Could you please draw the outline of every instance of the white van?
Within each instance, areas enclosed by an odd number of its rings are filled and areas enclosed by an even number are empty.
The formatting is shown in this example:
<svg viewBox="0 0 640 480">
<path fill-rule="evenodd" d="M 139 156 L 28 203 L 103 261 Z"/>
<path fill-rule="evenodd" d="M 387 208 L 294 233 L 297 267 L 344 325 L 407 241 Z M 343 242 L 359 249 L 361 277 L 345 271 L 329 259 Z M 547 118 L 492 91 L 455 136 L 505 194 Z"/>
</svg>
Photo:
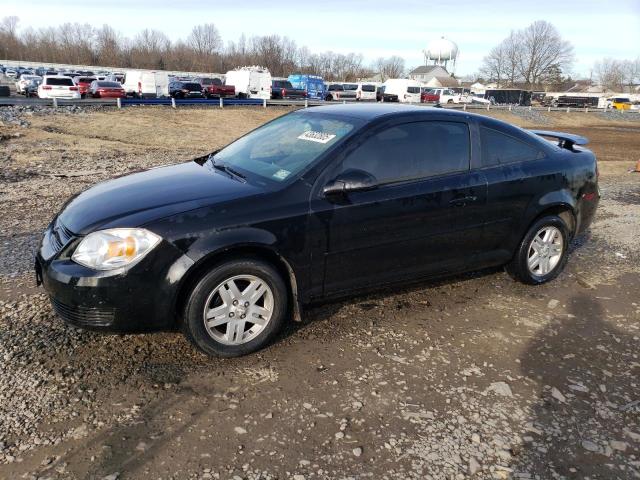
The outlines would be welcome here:
<svg viewBox="0 0 640 480">
<path fill-rule="evenodd" d="M 360 101 L 376 101 L 377 98 L 376 93 L 378 85 L 376 82 L 366 82 L 362 83 L 358 83 L 356 91 L 356 99 Z"/>
<path fill-rule="evenodd" d="M 123 87 L 127 96 L 132 96 L 140 98 L 160 98 L 169 96 L 169 80 L 167 72 L 149 72 L 134 70 L 129 70 L 124 73 Z"/>
<path fill-rule="evenodd" d="M 225 76 L 225 85 L 231 85 L 235 87 L 235 91 L 238 98 L 256 98 L 270 100 L 271 96 L 272 77 L 268 69 L 256 66 L 243 67 L 227 72 Z"/>
<path fill-rule="evenodd" d="M 398 96 L 398 101 L 404 103 L 420 103 L 421 91 L 421 85 L 417 80 L 401 79 L 388 79 L 383 84 L 386 93 L 394 94 Z"/>
</svg>

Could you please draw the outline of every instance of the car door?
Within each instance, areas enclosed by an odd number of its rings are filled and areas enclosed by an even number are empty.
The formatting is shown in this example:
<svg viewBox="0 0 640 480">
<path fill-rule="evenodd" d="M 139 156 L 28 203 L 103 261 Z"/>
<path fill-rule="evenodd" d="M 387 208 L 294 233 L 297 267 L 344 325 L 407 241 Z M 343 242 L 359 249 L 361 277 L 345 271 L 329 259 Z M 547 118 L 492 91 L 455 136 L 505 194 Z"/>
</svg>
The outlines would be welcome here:
<svg viewBox="0 0 640 480">
<path fill-rule="evenodd" d="M 507 261 L 512 257 L 515 244 L 519 241 L 518 234 L 522 228 L 522 223 L 531 202 L 539 193 L 547 185 L 553 185 L 562 181 L 558 176 L 555 168 L 546 168 L 545 153 L 542 149 L 520 137 L 517 132 L 503 131 L 498 126 L 479 124 L 479 134 L 481 145 L 481 166 L 488 183 L 487 206 L 485 210 L 485 231 L 483 237 L 483 251 L 489 263 L 499 263 Z"/>
<path fill-rule="evenodd" d="M 324 295 L 330 295 L 414 277 L 462 270 L 473 259 L 483 227 L 482 207 L 486 200 L 486 180 L 481 172 L 469 170 L 472 152 L 469 125 L 463 121 L 412 121 L 387 125 L 371 133 L 363 142 L 346 154 L 322 180 L 339 177 L 347 172 L 364 171 L 377 179 L 375 188 L 347 193 L 343 198 L 329 198 L 321 194 L 311 200 L 312 225 L 324 231 L 327 239 L 324 250 L 314 257 L 314 268 L 324 269 Z"/>
</svg>

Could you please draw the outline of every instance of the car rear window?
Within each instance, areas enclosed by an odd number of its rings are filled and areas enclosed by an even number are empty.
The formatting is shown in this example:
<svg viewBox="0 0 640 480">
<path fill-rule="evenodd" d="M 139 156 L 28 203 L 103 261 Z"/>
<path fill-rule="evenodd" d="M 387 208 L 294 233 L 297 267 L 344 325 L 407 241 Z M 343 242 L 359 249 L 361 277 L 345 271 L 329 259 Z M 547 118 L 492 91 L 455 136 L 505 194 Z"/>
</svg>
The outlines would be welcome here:
<svg viewBox="0 0 640 480">
<path fill-rule="evenodd" d="M 98 87 L 111 88 L 122 88 L 121 84 L 117 82 L 105 81 L 100 81 L 96 83 Z"/>
<path fill-rule="evenodd" d="M 482 164 L 485 166 L 492 166 L 534 160 L 544 157 L 544 152 L 530 144 L 498 131 L 485 127 L 481 127 L 482 157 Z"/>
<path fill-rule="evenodd" d="M 375 86 L 373 85 L 362 85 L 361 90 L 365 92 L 374 92 L 375 90 Z"/>
<path fill-rule="evenodd" d="M 90 83 L 97 79 L 90 77 L 80 77 L 82 78 L 78 78 L 77 81 L 79 83 Z"/>
<path fill-rule="evenodd" d="M 343 84 L 343 87 L 345 91 L 357 90 L 358 86 L 357 84 Z"/>
<path fill-rule="evenodd" d="M 420 93 L 420 87 L 414 87 L 411 86 L 407 87 L 407 93 L 410 93 L 415 94 Z"/>
<path fill-rule="evenodd" d="M 64 77 L 66 78 L 50 78 L 46 79 L 46 85 L 59 86 L 74 86 L 73 80 L 69 77 Z"/>
<path fill-rule="evenodd" d="M 198 91 L 202 90 L 202 86 L 198 83 L 193 83 L 189 82 L 191 83 L 184 83 L 182 88 L 184 88 L 190 91 Z"/>
<path fill-rule="evenodd" d="M 334 84 L 329 86 L 328 90 L 333 91 L 343 91 L 344 89 L 342 85 L 336 85 Z"/>
</svg>

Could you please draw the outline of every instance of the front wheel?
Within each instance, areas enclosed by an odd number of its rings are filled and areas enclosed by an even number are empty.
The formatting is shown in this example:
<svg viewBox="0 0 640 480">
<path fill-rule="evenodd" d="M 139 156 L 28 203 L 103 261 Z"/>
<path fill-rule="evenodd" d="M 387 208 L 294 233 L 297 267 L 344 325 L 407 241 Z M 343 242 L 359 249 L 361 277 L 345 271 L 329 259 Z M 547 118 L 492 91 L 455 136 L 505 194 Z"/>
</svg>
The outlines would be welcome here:
<svg viewBox="0 0 640 480">
<path fill-rule="evenodd" d="M 512 260 L 506 267 L 507 272 L 515 279 L 526 284 L 535 285 L 545 283 L 555 278 L 563 269 L 567 261 L 570 231 L 566 224 L 559 216 L 550 215 L 539 219 L 532 225 L 522 240 Z"/>
<path fill-rule="evenodd" d="M 259 260 L 247 259 L 223 263 L 214 268 L 197 282 L 191 291 L 184 312 L 184 331 L 187 338 L 198 348 L 205 353 L 212 356 L 233 357 L 252 353 L 266 346 L 278 332 L 284 323 L 287 310 L 288 295 L 284 281 L 276 269 L 269 264 Z"/>
</svg>

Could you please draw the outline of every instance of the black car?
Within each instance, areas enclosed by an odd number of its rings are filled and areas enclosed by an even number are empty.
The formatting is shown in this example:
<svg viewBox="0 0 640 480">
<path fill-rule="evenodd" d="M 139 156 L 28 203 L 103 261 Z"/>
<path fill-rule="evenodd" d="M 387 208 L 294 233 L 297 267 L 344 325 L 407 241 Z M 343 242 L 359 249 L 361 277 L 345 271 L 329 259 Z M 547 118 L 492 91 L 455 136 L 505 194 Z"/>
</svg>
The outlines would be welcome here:
<svg viewBox="0 0 640 480">
<path fill-rule="evenodd" d="M 168 87 L 170 96 L 176 98 L 202 98 L 204 97 L 202 84 L 195 82 L 171 81 Z"/>
<path fill-rule="evenodd" d="M 376 101 L 379 102 L 388 102 L 397 103 L 399 102 L 398 95 L 385 92 L 385 87 L 383 86 L 379 86 L 376 90 Z"/>
<path fill-rule="evenodd" d="M 397 105 L 361 104 L 306 108 L 275 119 L 220 150 L 186 163 L 157 168 L 100 183 L 70 200 L 45 231 L 36 261 L 36 272 L 50 296 L 55 311 L 67 322 L 81 327 L 117 331 L 137 331 L 180 327 L 197 347 L 209 354 L 232 356 L 246 354 L 267 345 L 288 318 L 300 319 L 304 305 L 399 283 L 505 264 L 510 275 L 528 284 L 539 284 L 555 278 L 567 262 L 569 240 L 589 227 L 599 200 L 596 156 L 582 146 L 586 138 L 555 132 L 529 132 L 497 120 L 460 111 Z"/>
</svg>

